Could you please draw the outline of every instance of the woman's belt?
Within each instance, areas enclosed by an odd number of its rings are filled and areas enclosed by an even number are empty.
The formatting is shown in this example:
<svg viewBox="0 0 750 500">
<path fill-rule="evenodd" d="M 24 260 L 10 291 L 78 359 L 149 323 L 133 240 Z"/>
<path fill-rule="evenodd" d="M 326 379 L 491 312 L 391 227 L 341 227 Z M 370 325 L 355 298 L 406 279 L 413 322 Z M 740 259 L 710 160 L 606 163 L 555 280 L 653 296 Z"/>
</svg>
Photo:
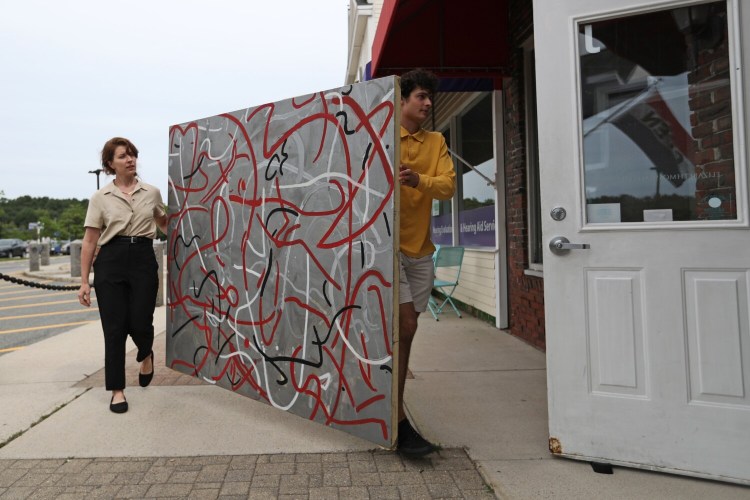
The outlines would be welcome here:
<svg viewBox="0 0 750 500">
<path fill-rule="evenodd" d="M 153 244 L 153 239 L 145 237 L 133 236 L 114 236 L 108 243 L 134 244 Z"/>
</svg>

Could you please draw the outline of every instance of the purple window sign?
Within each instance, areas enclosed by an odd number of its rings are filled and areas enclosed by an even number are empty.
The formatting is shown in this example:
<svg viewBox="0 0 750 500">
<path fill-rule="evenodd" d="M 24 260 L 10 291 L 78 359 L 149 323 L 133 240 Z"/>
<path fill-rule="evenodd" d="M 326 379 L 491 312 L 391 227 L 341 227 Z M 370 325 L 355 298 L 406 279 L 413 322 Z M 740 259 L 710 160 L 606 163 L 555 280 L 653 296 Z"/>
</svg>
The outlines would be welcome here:
<svg viewBox="0 0 750 500">
<path fill-rule="evenodd" d="M 480 246 L 495 247 L 496 242 L 495 231 L 495 205 L 478 208 L 459 212 L 459 244 L 462 246 Z"/>
<path fill-rule="evenodd" d="M 445 214 L 440 216 L 433 216 L 431 226 L 431 239 L 434 244 L 445 245 L 452 245 L 452 218 L 451 214 Z"/>
</svg>

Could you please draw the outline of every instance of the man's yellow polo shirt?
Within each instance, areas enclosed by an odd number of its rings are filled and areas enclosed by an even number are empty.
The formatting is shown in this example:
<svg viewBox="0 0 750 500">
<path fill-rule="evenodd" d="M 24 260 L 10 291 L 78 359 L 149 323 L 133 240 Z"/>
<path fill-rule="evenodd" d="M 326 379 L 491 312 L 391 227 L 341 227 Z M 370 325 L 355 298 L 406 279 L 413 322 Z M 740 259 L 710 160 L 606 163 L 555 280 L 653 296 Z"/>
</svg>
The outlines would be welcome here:
<svg viewBox="0 0 750 500">
<path fill-rule="evenodd" d="M 455 173 L 453 164 L 443 135 L 437 132 L 429 132 L 422 129 L 411 135 L 402 125 L 401 130 L 401 164 L 419 174 L 419 183 L 416 188 L 400 185 L 400 250 L 409 257 L 418 258 L 432 253 L 435 248 L 430 238 L 432 199 L 445 200 L 452 198 L 455 190 Z"/>
</svg>

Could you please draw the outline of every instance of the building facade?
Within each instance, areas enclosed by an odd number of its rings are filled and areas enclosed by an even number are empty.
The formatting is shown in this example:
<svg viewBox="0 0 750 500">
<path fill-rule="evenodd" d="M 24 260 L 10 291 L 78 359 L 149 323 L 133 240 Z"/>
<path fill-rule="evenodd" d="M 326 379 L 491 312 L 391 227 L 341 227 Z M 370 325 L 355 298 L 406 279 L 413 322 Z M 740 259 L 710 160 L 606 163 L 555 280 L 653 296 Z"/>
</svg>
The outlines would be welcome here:
<svg viewBox="0 0 750 500">
<path fill-rule="evenodd" d="M 531 1 L 499 2 L 480 2 L 479 8 L 491 11 L 485 23 L 494 27 L 481 37 L 465 35 L 466 9 L 455 3 L 448 3 L 449 12 L 433 8 L 438 3 L 421 2 L 412 10 L 403 13 L 398 2 L 358 0 L 350 3 L 349 18 L 350 48 L 346 84 L 368 78 L 400 73 L 414 67 L 426 67 L 441 76 L 441 86 L 434 101 L 433 114 L 425 127 L 443 133 L 453 156 L 457 171 L 457 191 L 453 200 L 434 204 L 432 240 L 439 245 L 460 245 L 466 248 L 459 286 L 453 295 L 467 311 L 482 318 L 540 348 L 544 348 L 543 286 L 540 248 L 530 248 L 528 229 L 529 203 L 534 203 L 524 188 L 529 168 L 539 168 L 528 164 L 525 95 L 525 64 L 533 60 L 527 47 L 532 34 Z M 429 60 L 438 61 L 447 57 L 454 61 L 449 71 L 424 59 L 416 48 L 414 59 L 404 59 L 397 40 L 383 40 L 394 33 L 414 36 L 424 46 L 448 46 L 458 40 L 473 39 L 473 45 L 467 47 L 465 41 L 450 54 L 425 54 Z M 506 39 L 509 16 L 523 21 L 514 26 L 510 44 Z M 440 41 L 445 36 L 437 28 L 453 22 L 455 27 L 446 30 L 454 37 Z M 466 59 L 467 54 L 485 53 L 492 51 L 490 59 Z M 424 26 L 435 26 L 435 31 L 423 33 Z"/>
<path fill-rule="evenodd" d="M 477 315 L 491 317 L 497 326 L 546 351 L 550 452 L 564 456 L 750 484 L 747 451 L 750 447 L 750 252 L 748 157 L 750 110 L 750 7 L 745 0 L 471 0 L 460 2 L 419 0 L 383 0 L 372 42 L 370 69 L 362 74 L 377 78 L 421 67 L 434 71 L 442 80 L 428 127 L 443 133 L 453 154 L 459 188 L 453 200 L 433 206 L 433 239 L 437 244 L 466 246 L 465 269 L 456 297 Z"/>
</svg>

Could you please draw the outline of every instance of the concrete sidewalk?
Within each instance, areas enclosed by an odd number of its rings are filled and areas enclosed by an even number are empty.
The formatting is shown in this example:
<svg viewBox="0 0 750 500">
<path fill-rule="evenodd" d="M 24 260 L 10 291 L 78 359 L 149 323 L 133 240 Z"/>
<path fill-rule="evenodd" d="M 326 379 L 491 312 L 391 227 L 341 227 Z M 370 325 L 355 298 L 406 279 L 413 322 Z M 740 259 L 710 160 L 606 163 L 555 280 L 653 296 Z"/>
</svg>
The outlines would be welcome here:
<svg viewBox="0 0 750 500">
<path fill-rule="evenodd" d="M 137 387 L 137 367 L 131 345 L 127 364 L 129 412 L 118 416 L 108 411 L 109 395 L 103 388 L 103 345 L 100 324 L 92 323 L 0 357 L 0 498 L 80 498 L 90 496 L 132 498 L 160 497 L 195 498 L 235 497 L 240 498 L 576 498 L 672 498 L 676 499 L 749 498 L 750 488 L 690 478 L 616 467 L 612 475 L 594 474 L 589 464 L 553 457 L 547 449 L 546 375 L 544 354 L 494 327 L 469 316 L 461 319 L 446 311 L 439 322 L 424 316 L 412 351 L 411 372 L 405 395 L 408 410 L 425 437 L 442 446 L 442 450 L 425 459 L 411 460 L 374 448 L 373 444 L 199 382 L 164 367 L 166 309 L 157 308 L 156 375 L 150 388 Z"/>
</svg>

